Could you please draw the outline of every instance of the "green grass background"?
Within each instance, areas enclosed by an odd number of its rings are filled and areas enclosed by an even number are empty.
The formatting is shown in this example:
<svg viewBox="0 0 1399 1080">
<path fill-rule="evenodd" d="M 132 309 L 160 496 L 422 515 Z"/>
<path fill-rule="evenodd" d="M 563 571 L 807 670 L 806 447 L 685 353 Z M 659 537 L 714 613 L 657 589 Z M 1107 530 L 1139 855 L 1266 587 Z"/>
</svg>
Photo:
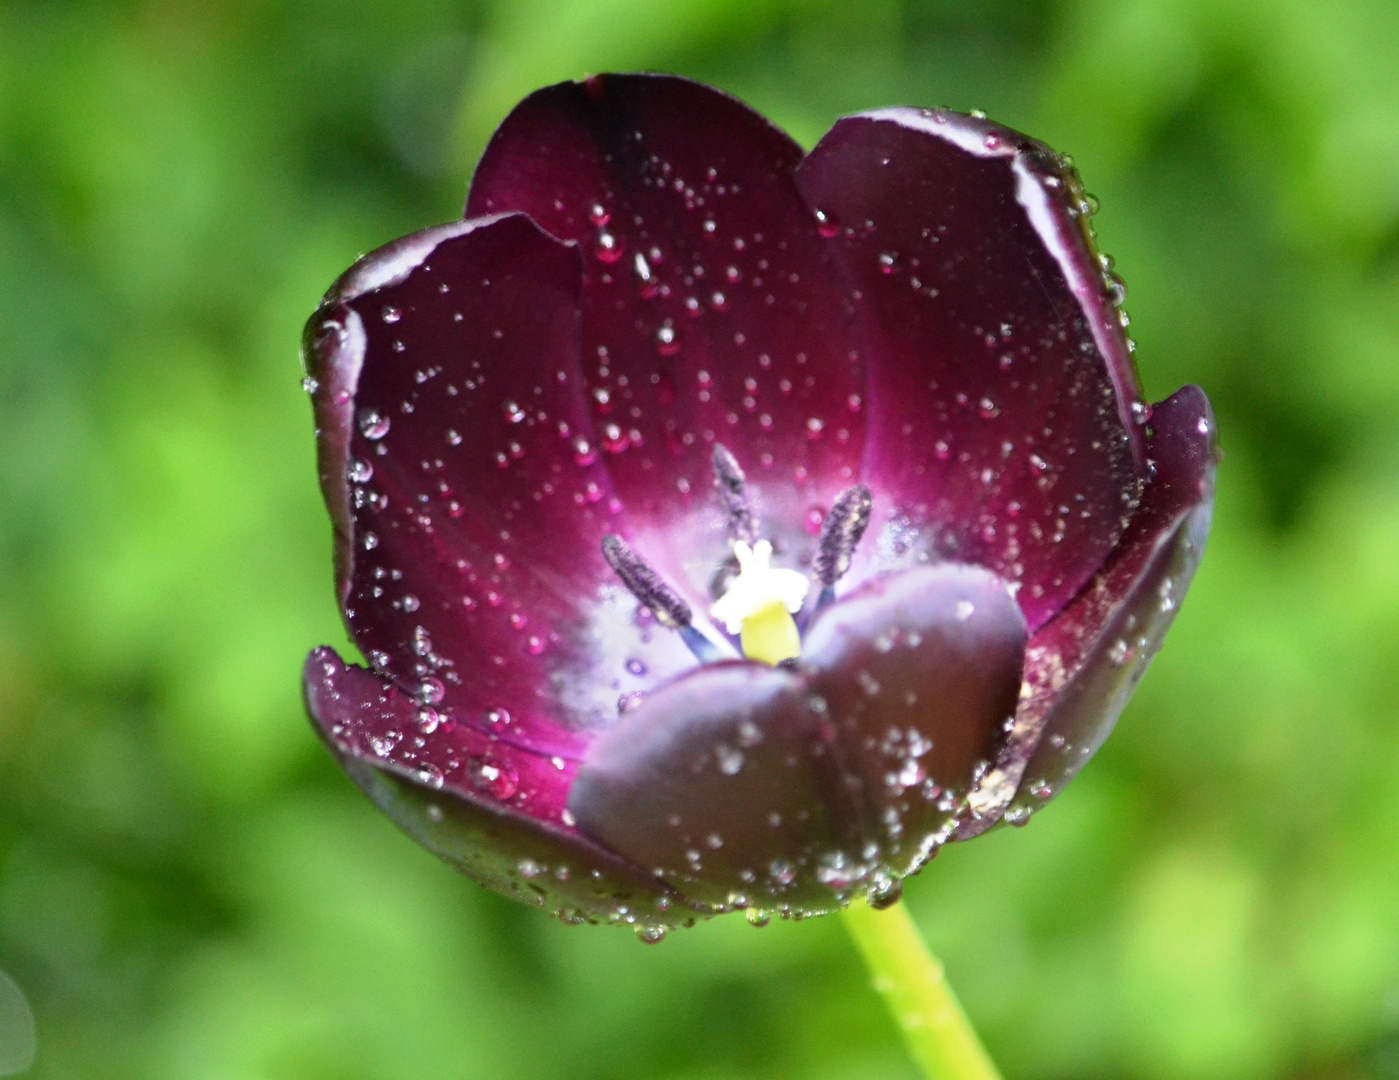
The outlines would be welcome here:
<svg viewBox="0 0 1399 1080">
<path fill-rule="evenodd" d="M 295 354 L 300 326 L 331 279 L 361 251 L 459 212 L 473 161 L 495 122 L 535 85 L 606 68 L 679 70 L 738 93 L 810 145 L 839 113 L 894 103 L 980 108 L 1073 154 L 1102 207 L 1098 234 L 1126 278 L 1142 376 L 1153 399 L 1193 380 L 1212 394 L 1226 451 L 1211 549 L 1166 646 L 1105 750 L 1034 823 L 949 850 L 907 889 L 907 900 L 1010 1079 L 1358 1080 L 1399 1076 L 1399 5 L 1392 0 L 903 0 L 335 0 L 0 1 L 0 964 L 31 996 L 40 1030 L 35 1078 L 72 1080 L 738 1080 L 905 1080 L 913 1074 L 838 925 L 830 920 L 755 928 L 724 918 L 646 948 L 618 929 L 565 927 L 477 888 L 410 844 L 337 773 L 302 718 L 297 674 L 309 646 L 345 643 L 330 589 L 330 533 L 314 481 L 311 421 Z"/>
</svg>

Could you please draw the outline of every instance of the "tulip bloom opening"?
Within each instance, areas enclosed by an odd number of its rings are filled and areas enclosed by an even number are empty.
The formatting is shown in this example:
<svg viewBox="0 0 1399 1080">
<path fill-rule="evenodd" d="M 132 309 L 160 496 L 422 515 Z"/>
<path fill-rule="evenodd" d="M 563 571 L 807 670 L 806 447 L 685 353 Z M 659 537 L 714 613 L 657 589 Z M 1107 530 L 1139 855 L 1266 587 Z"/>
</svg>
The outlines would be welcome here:
<svg viewBox="0 0 1399 1080">
<path fill-rule="evenodd" d="M 315 649 L 304 676 L 314 726 L 351 777 L 414 838 L 485 885 L 574 921 L 625 922 L 645 937 L 730 909 L 798 917 L 837 910 L 861 895 L 882 904 L 945 843 L 1026 818 L 1066 785 L 1107 735 L 1179 606 L 1208 532 L 1216 456 L 1213 420 L 1203 393 L 1190 386 L 1154 407 L 1142 400 L 1120 306 L 1124 290 L 1093 246 L 1089 203 L 1069 162 L 1035 141 L 982 119 L 939 110 L 889 109 L 842 119 L 810 154 L 732 97 L 677 77 L 612 75 L 542 89 L 519 105 L 491 140 L 474 178 L 464 220 L 420 231 L 363 257 L 335 283 L 308 324 L 303 348 L 317 424 L 321 484 L 335 529 L 338 600 L 368 668 Z"/>
</svg>

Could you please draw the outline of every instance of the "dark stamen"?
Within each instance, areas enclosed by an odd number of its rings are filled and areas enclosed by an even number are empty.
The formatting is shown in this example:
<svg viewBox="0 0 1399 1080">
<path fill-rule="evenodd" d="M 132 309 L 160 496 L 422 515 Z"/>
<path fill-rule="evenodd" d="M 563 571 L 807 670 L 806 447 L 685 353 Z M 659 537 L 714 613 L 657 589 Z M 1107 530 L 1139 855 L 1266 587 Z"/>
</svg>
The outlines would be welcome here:
<svg viewBox="0 0 1399 1080">
<path fill-rule="evenodd" d="M 613 533 L 603 537 L 601 546 L 604 557 L 625 586 L 641 604 L 651 610 L 662 624 L 678 631 L 684 642 L 701 661 L 708 662 L 717 658 L 718 652 L 714 644 L 692 625 L 692 609 L 627 543 Z"/>
<path fill-rule="evenodd" d="M 818 610 L 834 599 L 834 584 L 849 568 L 852 554 L 869 524 L 872 506 L 872 494 L 865 485 L 857 485 L 839 494 L 822 524 L 817 553 L 813 561 L 813 570 L 822 587 L 817 603 Z"/>
<path fill-rule="evenodd" d="M 745 475 L 735 456 L 725 446 L 716 443 L 713 450 L 712 463 L 715 475 L 715 483 L 726 511 L 730 541 L 741 540 L 751 545 L 757 542 L 757 526 L 745 490 Z"/>
</svg>

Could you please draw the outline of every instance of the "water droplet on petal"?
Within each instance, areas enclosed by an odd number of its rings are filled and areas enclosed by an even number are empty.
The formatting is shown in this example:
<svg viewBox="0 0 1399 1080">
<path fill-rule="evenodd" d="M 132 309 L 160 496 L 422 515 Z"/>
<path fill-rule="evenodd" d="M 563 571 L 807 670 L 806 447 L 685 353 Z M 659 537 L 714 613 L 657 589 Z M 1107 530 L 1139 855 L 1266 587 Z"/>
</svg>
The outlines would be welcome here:
<svg viewBox="0 0 1399 1080">
<path fill-rule="evenodd" d="M 744 756 L 741 751 L 722 743 L 715 746 L 715 756 L 720 772 L 728 776 L 736 775 L 742 768 L 744 761 Z"/>
<path fill-rule="evenodd" d="M 614 234 L 605 230 L 599 232 L 596 238 L 594 246 L 594 253 L 597 259 L 605 264 L 614 264 L 622 257 L 624 246 L 622 240 Z"/>
<path fill-rule="evenodd" d="M 479 791 L 501 800 L 510 798 L 518 789 L 519 780 L 516 770 L 507 762 L 500 761 L 488 754 L 468 758 L 464 765 L 464 772 L 469 782 Z"/>
<path fill-rule="evenodd" d="M 383 438 L 388 432 L 390 428 L 390 420 L 372 408 L 365 407 L 359 409 L 357 413 L 357 425 L 364 438 L 371 440 L 378 440 Z"/>
<path fill-rule="evenodd" d="M 679 336 L 673 325 L 668 322 L 660 327 L 655 334 L 656 350 L 659 355 L 663 357 L 675 356 L 680 350 Z"/>
</svg>

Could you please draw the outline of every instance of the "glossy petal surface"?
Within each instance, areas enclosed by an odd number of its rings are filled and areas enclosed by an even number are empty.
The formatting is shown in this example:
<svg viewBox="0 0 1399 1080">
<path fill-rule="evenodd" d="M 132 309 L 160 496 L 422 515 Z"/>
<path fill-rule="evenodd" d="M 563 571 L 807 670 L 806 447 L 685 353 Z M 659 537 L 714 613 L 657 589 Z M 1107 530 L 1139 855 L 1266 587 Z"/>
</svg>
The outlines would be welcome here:
<svg viewBox="0 0 1399 1080">
<path fill-rule="evenodd" d="M 841 120 L 806 160 L 791 139 L 731 97 L 681 78 L 602 76 L 539 90 L 510 114 L 483 155 L 463 221 L 418 232 L 364 257 L 337 282 L 308 326 L 305 349 L 318 426 L 322 485 L 335 529 L 337 582 L 345 618 L 372 671 L 317 649 L 306 666 L 307 701 L 320 732 L 355 781 L 413 837 L 489 886 L 564 916 L 664 927 L 744 905 L 806 915 L 832 910 L 860 891 L 882 895 L 950 838 L 1023 817 L 1058 791 L 1103 741 L 1164 633 L 1199 557 L 1209 519 L 1215 455 L 1208 403 L 1191 387 L 1160 406 L 1149 429 L 1118 310 L 1121 286 L 1098 261 L 1086 220 L 1090 206 L 1069 164 L 1039 143 L 977 118 L 897 108 Z M 737 644 L 710 616 L 735 569 L 735 539 L 772 541 L 773 566 L 787 573 L 839 566 L 808 592 L 799 657 L 776 668 L 722 656 Z M 871 517 L 863 539 L 822 524 L 835 499 L 859 496 Z"/>
<path fill-rule="evenodd" d="M 586 742 L 582 731 L 611 721 L 631 663 L 664 673 L 693 663 L 686 649 L 667 634 L 650 638 L 630 621 L 635 603 L 623 601 L 595 540 L 619 527 L 619 507 L 594 447 L 579 374 L 579 255 L 518 214 L 426 232 L 368 257 L 335 288 L 312 327 L 323 452 L 322 477 L 329 504 L 350 508 L 350 520 L 339 527 L 341 586 L 349 628 L 374 665 L 450 719 L 547 754 L 577 755 Z"/>
<path fill-rule="evenodd" d="M 790 670 L 740 662 L 706 667 L 656 691 L 597 741 L 578 773 L 568 802 L 581 827 L 695 899 L 726 907 L 752 905 L 819 912 L 844 903 L 852 891 L 900 876 L 919 866 L 947 833 L 976 777 L 994 760 L 1005 738 L 1020 687 L 1025 638 L 1024 619 L 1001 579 L 980 568 L 944 563 L 868 584 L 824 613 L 810 632 L 800 667 Z"/>
<path fill-rule="evenodd" d="M 463 726 L 422 722 L 422 706 L 373 671 L 345 665 L 333 651 L 322 647 L 309 656 L 304 673 L 305 700 L 317 730 L 357 784 L 414 839 L 484 885 L 568 919 L 637 919 L 645 925 L 670 925 L 691 917 L 678 896 L 659 880 L 636 869 L 559 820 L 571 772 L 526 751 L 492 741 Z"/>
<path fill-rule="evenodd" d="M 705 596 L 709 570 L 726 555 L 722 533 L 690 516 L 707 504 L 713 480 L 709 454 L 715 440 L 738 451 L 767 534 L 781 548 L 805 540 L 797 526 L 808 507 L 824 504 L 854 480 L 865 438 L 864 381 L 848 289 L 792 176 L 802 156 L 798 145 L 752 110 L 714 89 L 670 76 L 612 75 L 549 87 L 530 96 L 502 123 L 477 169 L 467 207 L 469 215 L 524 210 L 555 236 L 576 241 L 585 254 L 583 370 L 596 419 L 616 491 L 643 527 L 629 538 L 646 557 Z"/>
<path fill-rule="evenodd" d="M 939 111 L 892 109 L 840 120 L 802 165 L 797 178 L 807 199 L 838 231 L 833 240 L 858 295 L 869 355 L 868 426 L 864 481 L 894 503 L 903 546 L 988 566 L 1023 587 L 1018 597 L 1032 629 L 1048 620 L 1097 570 L 1122 532 L 1138 495 L 1143 465 L 1141 437 L 1130 420 L 1138 391 L 1120 322 L 1078 207 L 1084 197 L 1071 170 L 1045 146 L 990 122 Z"/>
<path fill-rule="evenodd" d="M 1149 452 L 1156 471 L 1127 533 L 1108 562 L 1076 599 L 1031 638 L 1027 651 L 1026 679 L 1030 694 L 1020 705 L 1012 738 L 995 769 L 972 801 L 979 814 L 959 831 L 959 840 L 979 834 L 1002 817 L 1020 822 L 1058 793 L 1101 745 L 1162 642 L 1202 556 L 1210 522 L 1218 457 L 1213 414 L 1204 393 L 1188 386 L 1154 408 Z"/>
</svg>

